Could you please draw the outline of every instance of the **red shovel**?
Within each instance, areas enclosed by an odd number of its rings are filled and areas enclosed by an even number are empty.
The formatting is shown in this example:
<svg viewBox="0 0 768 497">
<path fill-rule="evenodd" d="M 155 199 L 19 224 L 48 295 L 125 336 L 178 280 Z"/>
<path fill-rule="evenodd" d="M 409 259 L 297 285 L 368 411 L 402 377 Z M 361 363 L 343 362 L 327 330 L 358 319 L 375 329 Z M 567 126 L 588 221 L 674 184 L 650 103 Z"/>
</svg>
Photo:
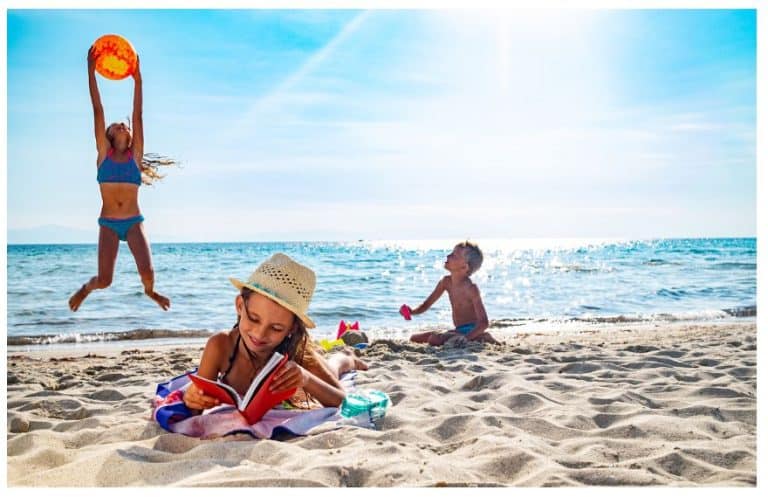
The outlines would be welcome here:
<svg viewBox="0 0 768 497">
<path fill-rule="evenodd" d="M 409 307 L 405 304 L 404 304 L 400 307 L 399 311 L 402 316 L 407 320 L 411 320 L 412 318 L 411 313 Z"/>
</svg>

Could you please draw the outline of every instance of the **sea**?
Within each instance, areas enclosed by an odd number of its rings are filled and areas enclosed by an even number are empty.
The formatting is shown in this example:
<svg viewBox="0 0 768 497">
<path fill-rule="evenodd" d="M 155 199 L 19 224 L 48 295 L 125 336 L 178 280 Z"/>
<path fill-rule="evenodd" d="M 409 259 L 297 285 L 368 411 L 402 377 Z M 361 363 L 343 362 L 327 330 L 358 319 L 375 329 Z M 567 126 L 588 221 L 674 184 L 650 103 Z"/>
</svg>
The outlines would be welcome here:
<svg viewBox="0 0 768 497">
<path fill-rule="evenodd" d="M 261 262 L 280 251 L 315 270 L 318 282 L 308 313 L 318 325 L 312 332 L 315 338 L 335 337 L 340 321 L 356 322 L 370 338 L 406 339 L 414 330 L 451 328 L 451 312 L 446 294 L 429 311 L 406 322 L 397 310 L 404 303 L 414 307 L 423 302 L 446 272 L 443 266 L 448 253 L 459 240 L 364 240 L 347 242 L 161 243 L 151 245 L 157 291 L 172 299 L 170 311 L 163 311 L 145 295 L 128 246 L 121 244 L 111 287 L 91 294 L 76 313 L 68 309 L 68 297 L 96 272 L 97 248 L 96 244 L 41 245 L 7 245 L 7 343 L 9 350 L 98 343 L 116 345 L 142 343 L 201 344 L 214 332 L 230 329 L 236 320 L 234 302 L 237 292 L 227 278 L 246 279 Z M 485 262 L 471 278 L 479 287 L 491 324 L 490 332 L 501 337 L 523 332 L 556 330 L 591 323 L 673 322 L 756 318 L 756 238 L 703 238 L 631 240 L 605 239 L 536 239 L 478 240 Z"/>
</svg>

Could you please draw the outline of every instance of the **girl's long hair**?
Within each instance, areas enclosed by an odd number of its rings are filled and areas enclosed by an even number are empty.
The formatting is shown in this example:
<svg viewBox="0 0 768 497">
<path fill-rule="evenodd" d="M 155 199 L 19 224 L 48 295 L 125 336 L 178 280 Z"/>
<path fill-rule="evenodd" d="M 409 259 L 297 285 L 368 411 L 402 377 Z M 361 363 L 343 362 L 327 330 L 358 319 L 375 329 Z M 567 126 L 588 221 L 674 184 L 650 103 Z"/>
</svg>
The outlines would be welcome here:
<svg viewBox="0 0 768 497">
<path fill-rule="evenodd" d="M 142 183 L 146 185 L 151 185 L 165 177 L 165 175 L 159 173 L 160 167 L 178 166 L 180 163 L 174 159 L 154 153 L 145 153 L 138 165 L 141 171 Z"/>
</svg>

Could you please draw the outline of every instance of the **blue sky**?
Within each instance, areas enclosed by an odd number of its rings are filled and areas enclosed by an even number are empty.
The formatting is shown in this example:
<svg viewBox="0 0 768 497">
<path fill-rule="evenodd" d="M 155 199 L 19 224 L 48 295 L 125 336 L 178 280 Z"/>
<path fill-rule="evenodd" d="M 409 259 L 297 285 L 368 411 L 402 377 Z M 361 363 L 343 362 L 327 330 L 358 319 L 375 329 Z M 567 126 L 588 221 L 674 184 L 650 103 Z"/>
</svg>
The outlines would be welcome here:
<svg viewBox="0 0 768 497">
<path fill-rule="evenodd" d="M 151 241 L 218 241 L 561 237 L 756 236 L 755 70 L 756 22 L 754 10 L 552 10 L 428 10 L 206 10 L 9 10 L 7 15 L 8 233 L 48 231 L 53 242 L 63 226 L 87 242 L 96 242 L 99 201 L 85 59 L 88 47 L 101 33 L 118 32 L 130 40 L 141 55 L 144 84 L 145 149 L 179 158 L 183 163 L 156 186 L 141 190 L 140 202 Z M 130 115 L 132 79 L 116 82 L 98 78 L 108 122 Z"/>
</svg>

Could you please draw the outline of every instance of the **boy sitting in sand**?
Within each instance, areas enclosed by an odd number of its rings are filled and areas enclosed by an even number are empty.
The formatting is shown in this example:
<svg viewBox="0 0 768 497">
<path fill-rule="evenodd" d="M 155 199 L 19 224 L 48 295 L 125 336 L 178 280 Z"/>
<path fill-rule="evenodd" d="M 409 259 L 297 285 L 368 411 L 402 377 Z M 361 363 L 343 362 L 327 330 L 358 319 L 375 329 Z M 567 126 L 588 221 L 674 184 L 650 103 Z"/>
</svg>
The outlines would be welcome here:
<svg viewBox="0 0 768 497">
<path fill-rule="evenodd" d="M 499 344 L 486 330 L 489 323 L 478 287 L 471 281 L 470 276 L 480 268 L 483 258 L 482 252 L 476 244 L 466 241 L 456 245 L 451 253 L 447 256 L 444 266 L 450 274 L 441 279 L 432 293 L 421 305 L 414 309 L 405 306 L 410 313 L 414 315 L 420 314 L 426 311 L 440 298 L 444 291 L 448 293 L 452 309 L 452 315 L 455 329 L 444 332 L 430 332 L 418 333 L 411 336 L 410 340 L 417 343 L 428 343 L 432 345 L 442 345 L 448 341 L 460 342 L 464 340 L 477 341 Z"/>
</svg>

